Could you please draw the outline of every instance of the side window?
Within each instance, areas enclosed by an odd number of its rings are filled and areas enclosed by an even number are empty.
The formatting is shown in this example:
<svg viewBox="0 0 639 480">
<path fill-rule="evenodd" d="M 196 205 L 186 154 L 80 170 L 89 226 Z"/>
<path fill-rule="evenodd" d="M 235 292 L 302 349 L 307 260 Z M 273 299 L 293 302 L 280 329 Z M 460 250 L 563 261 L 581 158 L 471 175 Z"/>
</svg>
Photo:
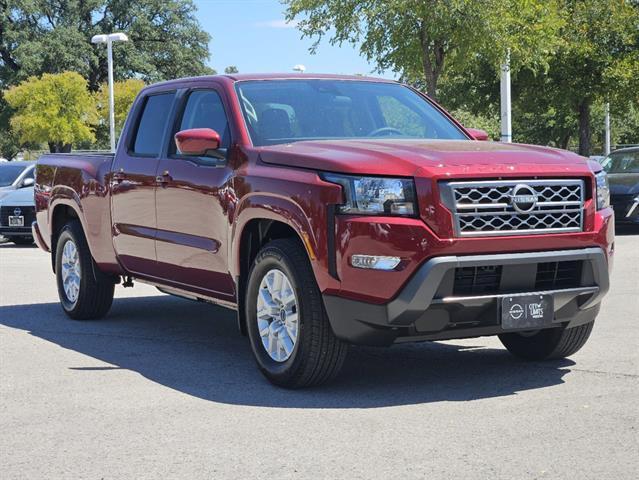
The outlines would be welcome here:
<svg viewBox="0 0 639 480">
<path fill-rule="evenodd" d="M 160 153 L 162 140 L 167 120 L 175 94 L 173 92 L 169 93 L 147 96 L 142 114 L 139 121 L 133 148 L 133 153 L 141 155 L 156 156 Z"/>
<path fill-rule="evenodd" d="M 199 128 L 209 128 L 214 130 L 220 135 L 222 148 L 228 148 L 230 145 L 230 135 L 228 121 L 220 96 L 217 92 L 210 90 L 196 90 L 189 94 L 180 125 L 179 131 L 188 129 Z"/>
</svg>

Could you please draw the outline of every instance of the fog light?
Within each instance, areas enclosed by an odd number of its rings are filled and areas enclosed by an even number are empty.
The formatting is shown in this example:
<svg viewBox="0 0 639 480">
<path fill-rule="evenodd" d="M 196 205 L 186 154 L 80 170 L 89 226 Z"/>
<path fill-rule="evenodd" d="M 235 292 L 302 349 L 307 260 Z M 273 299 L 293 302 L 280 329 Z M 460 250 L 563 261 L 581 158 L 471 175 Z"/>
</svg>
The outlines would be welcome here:
<svg viewBox="0 0 639 480">
<path fill-rule="evenodd" d="M 351 265 L 356 268 L 383 270 L 393 270 L 401 261 L 400 257 L 365 255 L 353 255 L 351 258 Z"/>
</svg>

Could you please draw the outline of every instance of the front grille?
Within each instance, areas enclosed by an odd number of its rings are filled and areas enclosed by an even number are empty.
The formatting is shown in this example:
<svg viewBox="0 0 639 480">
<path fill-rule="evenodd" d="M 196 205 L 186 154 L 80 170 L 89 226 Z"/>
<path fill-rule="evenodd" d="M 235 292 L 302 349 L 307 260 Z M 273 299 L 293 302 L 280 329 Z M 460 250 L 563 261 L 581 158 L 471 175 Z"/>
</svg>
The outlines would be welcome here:
<svg viewBox="0 0 639 480">
<path fill-rule="evenodd" d="M 508 293 L 509 289 L 502 287 L 502 279 L 505 284 L 511 284 L 514 280 L 518 285 L 517 290 L 533 292 L 538 291 L 557 290 L 581 287 L 583 260 L 573 261 L 548 262 L 536 264 L 536 273 L 523 282 L 520 278 L 521 273 L 529 271 L 530 265 L 522 265 L 520 269 L 512 266 L 506 272 L 502 265 L 497 265 L 474 267 L 459 267 L 454 270 L 453 296 L 469 296 L 492 295 Z"/>
<path fill-rule="evenodd" d="M 551 262 L 538 264 L 535 287 L 538 290 L 574 288 L 580 286 L 582 261 L 564 261 L 562 262 Z"/>
<path fill-rule="evenodd" d="M 2 206 L 0 209 L 0 225 L 5 227 L 9 225 L 8 216 L 14 216 L 14 211 L 19 208 L 21 211 L 21 216 L 24 216 L 24 226 L 30 228 L 33 221 L 35 221 L 35 208 L 32 206 Z"/>
<path fill-rule="evenodd" d="M 460 296 L 481 295 L 493 294 L 499 290 L 502 266 L 484 266 L 482 267 L 461 267 L 455 269 L 454 290 L 454 295 Z"/>
<path fill-rule="evenodd" d="M 456 235 L 462 237 L 577 232 L 583 229 L 584 180 L 567 179 L 565 180 L 523 180 L 501 181 L 453 182 L 444 183 L 442 191 L 444 203 L 450 208 L 454 215 Z"/>
</svg>

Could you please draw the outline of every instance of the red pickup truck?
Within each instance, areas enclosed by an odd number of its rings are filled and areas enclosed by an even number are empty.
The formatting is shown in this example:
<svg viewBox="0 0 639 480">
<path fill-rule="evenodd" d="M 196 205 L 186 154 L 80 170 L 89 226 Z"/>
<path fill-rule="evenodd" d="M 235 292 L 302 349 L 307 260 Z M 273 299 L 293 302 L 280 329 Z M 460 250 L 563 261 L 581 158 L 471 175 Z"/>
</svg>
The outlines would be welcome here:
<svg viewBox="0 0 639 480">
<path fill-rule="evenodd" d="M 569 152 L 535 146 L 487 142 L 484 132 L 464 128 L 431 99 L 410 87 L 391 81 L 354 77 L 294 75 L 231 75 L 176 80 L 145 87 L 133 105 L 115 155 L 44 155 L 37 164 L 35 196 L 37 213 L 32 232 L 40 247 L 50 252 L 63 310 L 73 319 L 102 318 L 109 310 L 117 283 L 148 282 L 166 293 L 236 309 L 240 332 L 247 334 L 259 369 L 275 384 L 291 388 L 319 384 L 336 376 L 344 360 L 348 344 L 389 345 L 394 343 L 497 335 L 510 352 L 525 359 L 539 360 L 570 356 L 586 343 L 609 283 L 614 241 L 614 221 L 605 174 L 599 165 Z"/>
</svg>

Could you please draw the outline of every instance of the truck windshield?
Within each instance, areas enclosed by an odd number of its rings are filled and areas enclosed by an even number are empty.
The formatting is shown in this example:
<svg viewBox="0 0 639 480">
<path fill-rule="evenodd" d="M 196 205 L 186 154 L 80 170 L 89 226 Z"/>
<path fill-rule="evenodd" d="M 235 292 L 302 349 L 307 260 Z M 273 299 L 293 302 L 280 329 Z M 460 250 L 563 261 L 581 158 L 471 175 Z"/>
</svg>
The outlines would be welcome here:
<svg viewBox="0 0 639 480">
<path fill-rule="evenodd" d="M 12 185 L 18 177 L 24 170 L 27 167 L 23 165 L 8 164 L 10 165 L 4 164 L 6 165 L 0 165 L 0 187 L 4 187 Z"/>
<path fill-rule="evenodd" d="M 461 130 L 432 104 L 409 88 L 398 84 L 366 81 L 310 79 L 293 79 L 289 80 L 249 81 L 237 82 L 236 87 L 242 110 L 253 144 L 258 147 L 307 140 L 381 138 L 449 139 L 464 140 L 469 139 Z"/>
</svg>

